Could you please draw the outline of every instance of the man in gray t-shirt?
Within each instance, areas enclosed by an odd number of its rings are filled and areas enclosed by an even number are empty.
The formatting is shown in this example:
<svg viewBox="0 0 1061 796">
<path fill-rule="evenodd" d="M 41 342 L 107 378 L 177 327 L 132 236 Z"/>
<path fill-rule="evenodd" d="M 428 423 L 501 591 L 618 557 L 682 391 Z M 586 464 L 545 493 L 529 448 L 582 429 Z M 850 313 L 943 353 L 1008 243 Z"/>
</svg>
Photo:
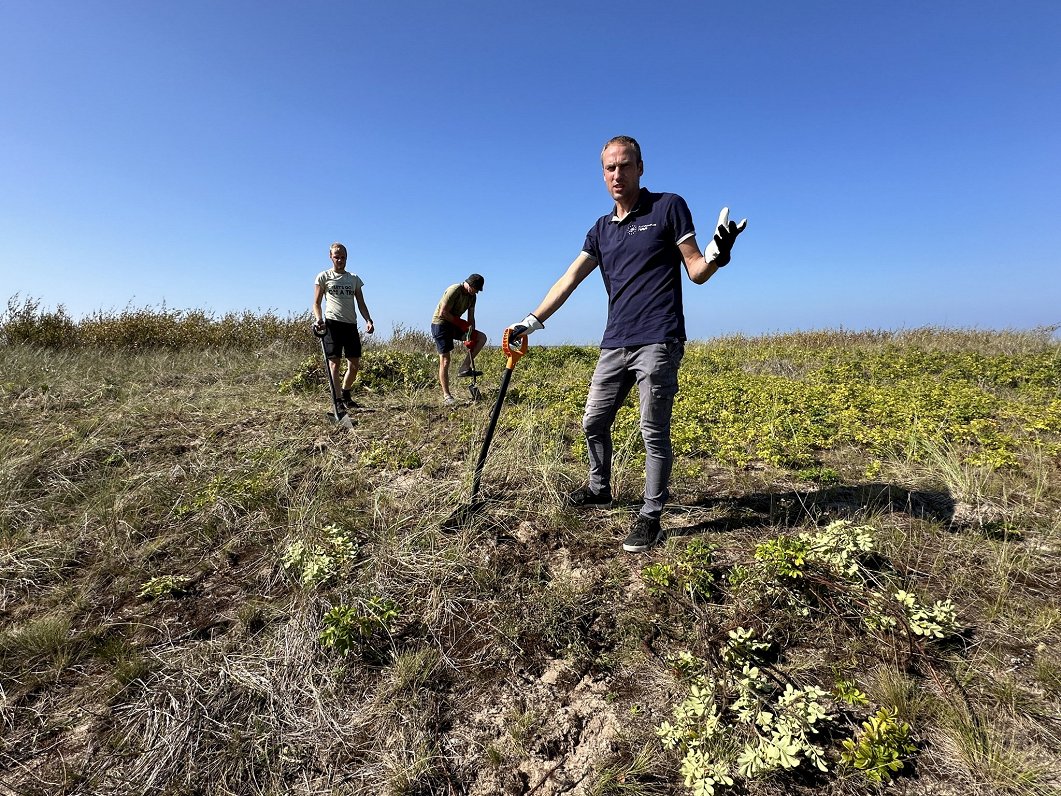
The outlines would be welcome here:
<svg viewBox="0 0 1061 796">
<path fill-rule="evenodd" d="M 358 371 L 362 349 L 360 336 L 357 326 L 357 310 L 366 321 L 365 330 L 368 335 L 374 333 L 374 325 L 362 293 L 363 281 L 360 277 L 346 270 L 347 250 L 343 244 L 336 242 L 330 248 L 330 257 L 334 267 L 318 274 L 315 284 L 313 311 L 315 331 L 326 329 L 324 344 L 333 384 L 339 385 L 339 360 L 345 355 L 349 366 L 342 381 L 342 394 L 335 399 L 348 407 L 354 406 L 350 391 Z M 321 301 L 325 299 L 322 313 Z"/>
</svg>

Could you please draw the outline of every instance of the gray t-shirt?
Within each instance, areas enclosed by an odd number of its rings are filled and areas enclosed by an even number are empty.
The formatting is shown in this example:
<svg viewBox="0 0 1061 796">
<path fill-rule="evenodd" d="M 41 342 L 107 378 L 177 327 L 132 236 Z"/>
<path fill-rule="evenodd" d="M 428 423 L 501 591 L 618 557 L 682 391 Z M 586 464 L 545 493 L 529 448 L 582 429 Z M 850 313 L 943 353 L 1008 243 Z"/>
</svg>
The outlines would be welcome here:
<svg viewBox="0 0 1061 796">
<path fill-rule="evenodd" d="M 316 284 L 324 289 L 325 293 L 324 314 L 325 319 L 338 321 L 357 325 L 356 293 L 364 284 L 360 277 L 348 271 L 339 274 L 333 268 L 320 273 L 316 279 Z"/>
</svg>

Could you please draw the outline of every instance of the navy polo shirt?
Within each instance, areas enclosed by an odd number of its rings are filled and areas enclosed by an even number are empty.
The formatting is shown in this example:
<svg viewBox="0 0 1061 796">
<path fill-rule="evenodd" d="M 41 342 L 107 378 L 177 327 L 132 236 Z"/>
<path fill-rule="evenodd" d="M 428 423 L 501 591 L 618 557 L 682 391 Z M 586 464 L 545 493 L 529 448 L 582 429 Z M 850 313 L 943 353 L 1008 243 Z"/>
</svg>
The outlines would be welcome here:
<svg viewBox="0 0 1061 796">
<path fill-rule="evenodd" d="M 617 348 L 686 339 L 682 298 L 681 270 L 683 263 L 678 243 L 695 234 L 691 214 L 684 199 L 673 193 L 653 193 L 642 187 L 636 208 L 620 222 L 613 212 L 601 217 L 587 235 L 583 251 L 598 263 L 609 298 L 608 320 L 600 348 Z"/>
</svg>

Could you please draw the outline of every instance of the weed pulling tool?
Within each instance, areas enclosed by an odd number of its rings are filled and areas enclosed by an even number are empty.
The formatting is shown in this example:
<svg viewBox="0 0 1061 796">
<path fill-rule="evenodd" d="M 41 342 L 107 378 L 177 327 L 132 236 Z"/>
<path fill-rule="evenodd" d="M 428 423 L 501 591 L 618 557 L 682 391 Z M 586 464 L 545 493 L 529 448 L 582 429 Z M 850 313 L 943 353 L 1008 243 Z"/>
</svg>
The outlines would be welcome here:
<svg viewBox="0 0 1061 796">
<path fill-rule="evenodd" d="M 464 526 L 484 506 L 486 501 L 478 500 L 482 474 L 484 466 L 515 365 L 528 350 L 527 335 L 518 336 L 520 347 L 513 347 L 510 337 L 512 329 L 506 329 L 502 339 L 502 351 L 507 359 L 501 380 L 496 401 L 493 407 L 475 469 L 469 504 L 459 508 L 442 524 L 444 530 L 457 530 Z"/>
<path fill-rule="evenodd" d="M 475 341 L 472 339 L 464 341 L 464 345 L 468 350 L 470 369 L 472 373 L 471 382 L 468 386 L 469 393 L 473 402 L 477 402 L 481 400 L 482 396 L 477 384 L 477 373 L 475 365 L 474 349 Z"/>
<path fill-rule="evenodd" d="M 313 335 L 319 339 L 324 361 L 324 366 L 328 379 L 329 389 L 333 404 L 334 414 L 328 414 L 334 422 L 348 429 L 352 429 L 354 425 L 353 421 L 348 414 L 340 409 L 334 383 L 334 379 L 325 347 L 324 338 L 327 334 L 326 327 L 319 329 L 314 325 L 313 330 Z"/>
<path fill-rule="evenodd" d="M 458 317 L 452 323 L 457 329 L 464 333 L 463 345 L 467 349 L 468 355 L 469 370 L 471 371 L 471 383 L 468 387 L 471 398 L 473 402 L 478 402 L 482 397 L 476 381 L 478 374 L 475 367 L 474 351 L 474 338 L 469 335 L 470 327 L 470 323 Z"/>
</svg>

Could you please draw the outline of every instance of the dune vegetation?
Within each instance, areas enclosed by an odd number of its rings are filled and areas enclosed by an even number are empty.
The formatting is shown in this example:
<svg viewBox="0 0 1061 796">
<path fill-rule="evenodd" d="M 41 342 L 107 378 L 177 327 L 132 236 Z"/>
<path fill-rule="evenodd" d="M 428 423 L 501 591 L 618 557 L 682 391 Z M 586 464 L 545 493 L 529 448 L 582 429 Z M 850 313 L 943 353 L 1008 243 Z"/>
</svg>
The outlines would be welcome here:
<svg viewBox="0 0 1061 796">
<path fill-rule="evenodd" d="M 443 407 L 435 380 L 437 360 L 427 334 L 399 327 L 366 349 L 350 430 L 330 422 L 324 369 L 306 318 L 129 308 L 78 319 L 15 296 L 0 319 L 0 795 L 67 794 L 594 794 L 1057 794 L 1061 785 L 1061 349 L 1054 330 L 815 331 L 689 343 L 675 409 L 672 501 L 663 519 L 668 541 L 646 554 L 620 550 L 643 485 L 643 454 L 633 398 L 616 419 L 615 509 L 578 512 L 564 507 L 563 494 L 581 484 L 586 465 L 580 415 L 596 354 L 593 347 L 533 345 L 515 369 L 483 475 L 484 507 L 456 528 L 445 521 L 468 500 L 472 475 L 505 359 L 495 347 L 480 354 L 482 402 Z"/>
</svg>

